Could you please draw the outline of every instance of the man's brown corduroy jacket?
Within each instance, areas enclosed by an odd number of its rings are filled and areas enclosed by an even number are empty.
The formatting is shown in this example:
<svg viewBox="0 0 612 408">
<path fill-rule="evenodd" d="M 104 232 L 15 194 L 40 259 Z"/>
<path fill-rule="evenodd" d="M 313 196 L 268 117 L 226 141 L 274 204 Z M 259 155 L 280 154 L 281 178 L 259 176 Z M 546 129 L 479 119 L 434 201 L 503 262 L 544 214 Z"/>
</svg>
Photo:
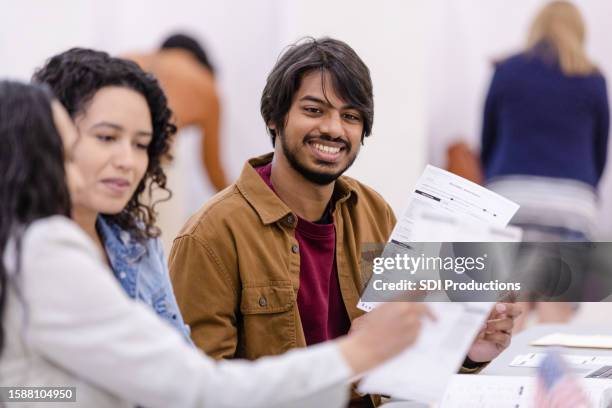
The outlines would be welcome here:
<svg viewBox="0 0 612 408">
<path fill-rule="evenodd" d="M 280 354 L 292 348 L 306 346 L 297 303 L 297 293 L 299 288 L 300 260 L 298 243 L 294 235 L 297 217 L 264 182 L 254 168 L 271 162 L 272 153 L 247 162 L 237 182 L 219 193 L 190 219 L 175 240 L 169 259 L 170 273 L 179 305 L 186 323 L 191 326 L 192 338 L 197 346 L 214 358 L 228 358 L 233 357 L 254 359 L 262 356 Z M 377 192 L 350 178 L 342 176 L 336 181 L 334 195 L 335 206 L 333 213 L 336 232 L 336 259 L 341 295 L 351 321 L 364 313 L 356 308 L 362 290 L 369 278 L 368 272 L 362 271 L 361 264 L 362 245 L 386 243 L 395 223 L 395 217 L 390 207 Z"/>
</svg>

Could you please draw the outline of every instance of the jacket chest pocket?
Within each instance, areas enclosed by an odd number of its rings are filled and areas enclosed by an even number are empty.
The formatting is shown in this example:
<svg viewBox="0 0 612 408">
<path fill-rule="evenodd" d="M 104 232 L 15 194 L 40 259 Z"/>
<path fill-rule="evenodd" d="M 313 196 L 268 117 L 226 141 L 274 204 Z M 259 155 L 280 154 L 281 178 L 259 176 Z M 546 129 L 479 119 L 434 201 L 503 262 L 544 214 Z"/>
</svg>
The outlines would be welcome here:
<svg viewBox="0 0 612 408">
<path fill-rule="evenodd" d="M 296 300 L 296 295 L 290 281 L 276 282 L 265 285 L 253 286 L 243 286 L 240 308 L 243 328 L 239 349 L 239 357 L 253 359 L 268 355 L 280 354 L 296 346 L 296 321 L 297 317 L 295 304 Z"/>
</svg>

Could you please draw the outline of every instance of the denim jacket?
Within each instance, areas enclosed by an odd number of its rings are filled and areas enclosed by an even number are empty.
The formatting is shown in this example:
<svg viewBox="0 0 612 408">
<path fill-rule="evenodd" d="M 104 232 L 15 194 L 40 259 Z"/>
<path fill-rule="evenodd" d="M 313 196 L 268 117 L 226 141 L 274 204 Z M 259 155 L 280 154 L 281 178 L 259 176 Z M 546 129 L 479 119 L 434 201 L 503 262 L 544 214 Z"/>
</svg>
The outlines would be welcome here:
<svg viewBox="0 0 612 408">
<path fill-rule="evenodd" d="M 163 319 L 167 321 L 187 338 L 191 344 L 189 326 L 185 325 L 176 300 L 169 277 L 167 266 L 164 258 L 162 245 L 160 239 L 149 239 L 144 245 L 132 239 L 129 233 L 118 226 L 107 221 L 100 215 L 97 219 L 96 226 L 104 245 L 113 273 L 129 297 L 140 300 L 150 307 Z"/>
</svg>

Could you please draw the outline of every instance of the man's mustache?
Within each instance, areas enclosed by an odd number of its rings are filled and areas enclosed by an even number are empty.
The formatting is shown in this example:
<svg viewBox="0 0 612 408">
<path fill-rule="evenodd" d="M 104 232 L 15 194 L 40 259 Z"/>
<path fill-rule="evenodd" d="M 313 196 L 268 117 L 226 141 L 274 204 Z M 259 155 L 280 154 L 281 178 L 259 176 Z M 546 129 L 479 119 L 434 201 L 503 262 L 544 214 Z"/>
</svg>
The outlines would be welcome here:
<svg viewBox="0 0 612 408">
<path fill-rule="evenodd" d="M 304 143 L 307 143 L 314 140 L 322 140 L 343 144 L 344 146 L 347 150 L 351 150 L 352 146 L 350 142 L 341 137 L 335 137 L 335 138 L 329 135 L 325 134 L 321 135 L 306 135 L 304 138 Z"/>
</svg>

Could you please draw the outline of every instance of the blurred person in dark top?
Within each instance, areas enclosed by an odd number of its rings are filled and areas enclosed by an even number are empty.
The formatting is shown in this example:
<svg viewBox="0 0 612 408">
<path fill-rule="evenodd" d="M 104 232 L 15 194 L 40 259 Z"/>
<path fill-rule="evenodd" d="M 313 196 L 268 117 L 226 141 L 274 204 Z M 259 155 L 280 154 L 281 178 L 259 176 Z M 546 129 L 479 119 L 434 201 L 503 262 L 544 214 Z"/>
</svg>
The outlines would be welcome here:
<svg viewBox="0 0 612 408">
<path fill-rule="evenodd" d="M 585 52 L 585 24 L 579 10 L 568 1 L 553 1 L 545 6 L 536 17 L 531 26 L 525 50 L 498 63 L 487 94 L 484 110 L 481 158 L 487 187 L 521 205 L 512 223 L 524 228 L 523 241 L 590 241 L 596 238 L 598 185 L 606 165 L 609 127 L 609 111 L 605 77 Z M 539 304 L 541 321 L 566 321 L 572 316 L 572 304 Z"/>
</svg>

